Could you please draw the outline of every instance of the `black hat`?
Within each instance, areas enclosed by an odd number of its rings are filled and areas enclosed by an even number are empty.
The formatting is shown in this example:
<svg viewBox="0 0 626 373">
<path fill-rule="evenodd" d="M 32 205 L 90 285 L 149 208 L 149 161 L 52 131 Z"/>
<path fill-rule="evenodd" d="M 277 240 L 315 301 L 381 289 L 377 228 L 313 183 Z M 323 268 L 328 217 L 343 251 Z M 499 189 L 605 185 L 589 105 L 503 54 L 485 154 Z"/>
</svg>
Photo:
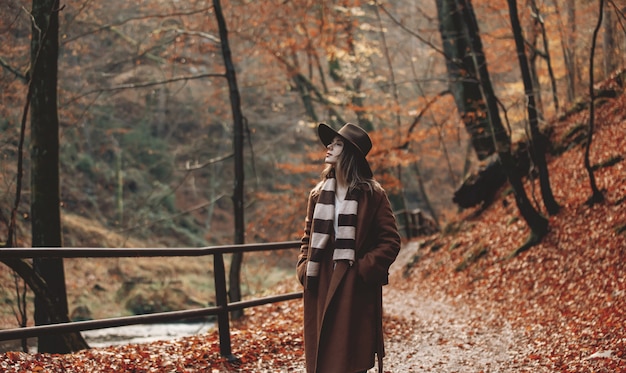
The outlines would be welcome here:
<svg viewBox="0 0 626 373">
<path fill-rule="evenodd" d="M 324 123 L 320 123 L 318 127 L 318 134 L 321 141 L 325 146 L 328 146 L 336 136 L 339 136 L 352 145 L 358 158 L 361 162 L 365 176 L 371 178 L 373 173 L 366 159 L 366 156 L 372 147 L 372 142 L 366 131 L 357 125 L 350 123 L 345 124 L 344 126 L 337 131 Z"/>
</svg>

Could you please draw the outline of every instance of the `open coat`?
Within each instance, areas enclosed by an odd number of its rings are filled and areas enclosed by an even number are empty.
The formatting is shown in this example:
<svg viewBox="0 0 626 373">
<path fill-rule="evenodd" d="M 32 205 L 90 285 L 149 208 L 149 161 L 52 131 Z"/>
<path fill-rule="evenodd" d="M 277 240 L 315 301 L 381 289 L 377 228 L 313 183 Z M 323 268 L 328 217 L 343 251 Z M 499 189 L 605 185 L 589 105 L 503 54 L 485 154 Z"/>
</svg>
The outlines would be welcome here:
<svg viewBox="0 0 626 373">
<path fill-rule="evenodd" d="M 400 240 L 395 219 L 386 193 L 379 185 L 372 191 L 359 191 L 355 248 L 356 260 L 351 267 L 347 261 L 339 261 L 335 264 L 332 259 L 333 239 L 329 240 L 328 246 L 324 251 L 324 258 L 320 265 L 318 290 L 304 290 L 304 338 L 307 373 L 347 373 L 364 371 L 374 366 L 375 356 L 378 356 L 379 372 L 382 372 L 382 359 L 384 352 L 382 326 L 382 286 L 388 282 L 388 271 L 400 249 Z M 311 253 L 309 242 L 313 228 L 313 214 L 320 192 L 315 188 L 310 192 L 305 223 L 305 229 L 298 259 L 297 272 L 299 282 L 305 286 L 307 261 Z"/>
</svg>

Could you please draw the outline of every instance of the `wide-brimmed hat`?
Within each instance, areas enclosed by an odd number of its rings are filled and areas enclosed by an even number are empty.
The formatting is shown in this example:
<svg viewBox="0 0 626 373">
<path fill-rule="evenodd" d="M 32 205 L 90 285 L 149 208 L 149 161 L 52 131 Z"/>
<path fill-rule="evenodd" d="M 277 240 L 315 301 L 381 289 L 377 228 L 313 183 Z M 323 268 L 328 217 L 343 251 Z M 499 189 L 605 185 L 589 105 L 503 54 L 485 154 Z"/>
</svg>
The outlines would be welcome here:
<svg viewBox="0 0 626 373">
<path fill-rule="evenodd" d="M 370 138 L 366 131 L 357 125 L 351 123 L 347 123 L 337 131 L 326 124 L 320 123 L 318 127 L 318 134 L 320 139 L 324 146 L 328 146 L 336 136 L 340 136 L 352 146 L 356 154 L 365 176 L 371 178 L 373 173 L 366 159 L 366 156 L 372 148 L 372 143 Z"/>
</svg>

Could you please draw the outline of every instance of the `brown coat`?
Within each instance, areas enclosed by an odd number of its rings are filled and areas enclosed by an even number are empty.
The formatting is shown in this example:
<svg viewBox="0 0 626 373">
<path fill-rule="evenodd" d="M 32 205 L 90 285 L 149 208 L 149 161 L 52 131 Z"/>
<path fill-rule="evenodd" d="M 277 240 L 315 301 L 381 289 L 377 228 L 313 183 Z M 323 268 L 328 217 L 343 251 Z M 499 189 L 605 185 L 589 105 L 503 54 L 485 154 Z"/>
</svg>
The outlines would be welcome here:
<svg viewBox="0 0 626 373">
<path fill-rule="evenodd" d="M 358 198 L 358 213 L 356 231 L 356 262 L 351 266 L 345 261 L 339 261 L 333 271 L 332 248 L 332 240 L 324 251 L 325 255 L 320 267 L 318 291 L 304 290 L 304 338 L 307 373 L 347 373 L 364 371 L 374 366 L 375 355 L 378 355 L 380 372 L 382 372 L 382 358 L 384 354 L 382 326 L 382 286 L 387 283 L 389 267 L 395 259 L 400 249 L 400 240 L 395 219 L 387 196 L 384 190 L 378 186 L 373 192 L 361 191 Z M 312 231 L 313 213 L 319 194 L 315 189 L 310 193 L 304 233 L 297 266 L 297 276 L 302 285 L 306 279 L 307 258 L 310 254 L 309 238 Z"/>
</svg>

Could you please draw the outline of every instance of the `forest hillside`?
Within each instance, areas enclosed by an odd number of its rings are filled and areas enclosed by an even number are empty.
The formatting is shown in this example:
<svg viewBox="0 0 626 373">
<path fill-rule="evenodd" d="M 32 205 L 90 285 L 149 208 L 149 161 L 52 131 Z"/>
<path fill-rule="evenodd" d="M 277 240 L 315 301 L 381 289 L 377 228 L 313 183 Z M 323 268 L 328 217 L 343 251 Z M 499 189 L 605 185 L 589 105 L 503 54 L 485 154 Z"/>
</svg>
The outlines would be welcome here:
<svg viewBox="0 0 626 373">
<path fill-rule="evenodd" d="M 583 103 L 563 116 L 550 121 L 553 131 L 551 137 L 552 149 L 549 164 L 553 187 L 562 211 L 549 219 L 550 231 L 541 243 L 515 256 L 510 255 L 525 242 L 528 231 L 519 218 L 507 186 L 503 188 L 493 203 L 480 214 L 473 210 L 464 211 L 440 233 L 406 242 L 393 268 L 390 285 L 386 287 L 387 312 L 385 316 L 386 339 L 389 346 L 386 372 L 445 371 L 451 361 L 455 361 L 463 372 L 626 372 L 626 208 L 626 100 L 623 72 L 597 87 L 615 92 L 614 97 L 598 100 L 591 153 L 593 168 L 604 197 L 604 202 L 591 205 L 587 203 L 591 193 L 582 160 L 584 136 L 577 135 L 584 132 L 589 120 L 588 103 Z M 241 360 L 233 365 L 219 355 L 217 332 L 174 340 L 145 344 L 93 349 L 69 355 L 50 355 L 9 352 L 0 355 L 0 366 L 8 372 L 32 371 L 106 372 L 113 368 L 130 371 L 292 372 L 302 368 L 301 306 L 298 300 L 250 309 L 244 318 L 235 322 L 232 332 L 234 353 Z M 426 318 L 432 300 L 450 305 L 447 321 L 465 326 L 461 333 L 446 334 L 443 323 L 424 324 L 420 317 Z M 510 345 L 503 346 L 507 359 L 496 358 L 496 351 L 484 350 L 485 330 L 508 330 L 514 337 Z M 266 292 L 273 294 L 299 289 L 292 277 Z M 470 309 L 469 318 L 451 320 L 459 309 Z M 537 189 L 536 181 L 527 180 L 524 185 L 532 196 Z M 478 360 L 462 360 L 473 351 L 482 354 Z M 426 335 L 420 344 L 408 343 L 418 335 Z M 419 354 L 421 350 L 436 351 L 427 357 Z"/>
</svg>

